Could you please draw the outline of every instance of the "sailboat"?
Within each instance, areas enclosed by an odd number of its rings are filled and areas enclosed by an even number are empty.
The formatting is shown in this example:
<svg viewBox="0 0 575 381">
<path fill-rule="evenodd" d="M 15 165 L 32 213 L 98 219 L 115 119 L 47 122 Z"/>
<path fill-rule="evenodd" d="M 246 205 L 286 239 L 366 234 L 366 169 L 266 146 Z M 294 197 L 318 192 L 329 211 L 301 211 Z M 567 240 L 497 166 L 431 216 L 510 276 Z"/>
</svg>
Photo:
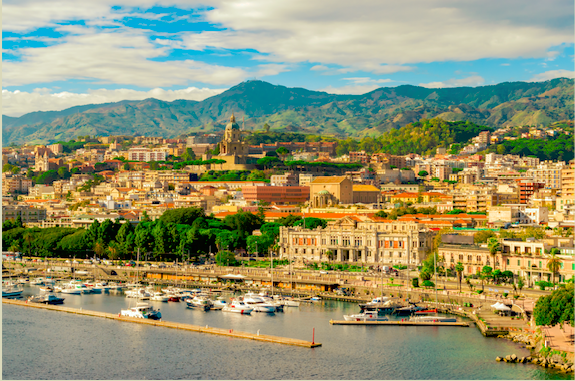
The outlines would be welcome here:
<svg viewBox="0 0 575 381">
<path fill-rule="evenodd" d="M 437 293 L 437 280 L 436 257 L 437 253 L 434 253 L 434 273 L 435 281 L 434 285 L 435 291 L 435 302 L 436 306 L 435 311 L 435 315 L 421 316 L 412 316 L 409 321 L 420 322 L 456 322 L 457 320 L 456 318 L 446 317 L 437 315 L 438 298 Z"/>
</svg>

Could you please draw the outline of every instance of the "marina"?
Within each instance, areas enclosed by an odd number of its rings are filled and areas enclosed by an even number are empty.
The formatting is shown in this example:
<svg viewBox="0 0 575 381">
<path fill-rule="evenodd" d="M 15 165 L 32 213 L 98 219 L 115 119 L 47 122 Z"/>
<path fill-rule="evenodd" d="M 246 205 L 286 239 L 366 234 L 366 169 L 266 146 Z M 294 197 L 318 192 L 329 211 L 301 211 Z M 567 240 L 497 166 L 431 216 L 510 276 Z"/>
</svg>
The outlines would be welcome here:
<svg viewBox="0 0 575 381">
<path fill-rule="evenodd" d="M 183 303 L 144 301 L 162 312 L 162 320 L 117 318 L 121 310 L 135 306 L 139 301 L 125 297 L 122 291 L 66 295 L 62 309 L 70 309 L 74 314 L 47 310 L 58 306 L 38 306 L 47 308 L 33 308 L 14 305 L 17 301 L 3 302 L 3 379 L 103 379 L 410 379 L 426 378 L 441 379 L 569 379 L 565 375 L 529 364 L 510 365 L 494 362 L 493 353 L 514 353 L 518 356 L 527 356 L 529 352 L 515 343 L 486 337 L 477 329 L 461 327 L 389 324 L 387 328 L 364 324 L 354 326 L 329 324 L 330 320 L 342 320 L 344 315 L 357 314 L 360 310 L 357 303 L 330 300 L 302 303 L 296 308 L 286 308 L 280 313 L 253 313 L 249 315 L 213 310 L 190 309 Z M 274 345 L 262 340 L 268 336 L 320 343 L 318 347 L 304 349 L 293 345 Z M 24 285 L 23 299 L 39 293 L 39 287 Z M 197 326 L 197 334 L 179 327 Z M 238 294 L 223 292 L 225 299 L 235 298 Z M 92 311 L 103 316 L 80 315 L 86 311 Z M 97 368 L 89 365 L 94 357 L 99 359 Z M 46 347 L 54 348 L 53 354 L 46 356 Z M 391 315 L 389 321 L 402 320 Z"/>
</svg>

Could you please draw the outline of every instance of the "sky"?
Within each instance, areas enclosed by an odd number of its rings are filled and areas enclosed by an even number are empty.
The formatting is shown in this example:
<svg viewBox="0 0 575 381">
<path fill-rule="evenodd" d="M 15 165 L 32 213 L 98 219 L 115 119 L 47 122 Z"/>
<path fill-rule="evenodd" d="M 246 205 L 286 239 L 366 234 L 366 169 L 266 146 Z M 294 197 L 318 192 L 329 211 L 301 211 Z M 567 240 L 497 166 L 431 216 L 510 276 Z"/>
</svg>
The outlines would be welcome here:
<svg viewBox="0 0 575 381">
<path fill-rule="evenodd" d="M 93 0 L 86 2 L 71 0 L 3 0 L 2 9 L 2 114 L 15 117 L 34 111 L 62 110 L 77 105 L 155 98 L 167 101 L 179 99 L 202 100 L 247 80 L 256 79 L 279 85 L 343 94 L 362 94 L 380 87 L 392 87 L 408 84 L 433 88 L 489 85 L 511 81 L 543 81 L 560 77 L 574 78 L 574 4 L 572 0 L 376 0 L 272 0 L 226 0 L 200 1 L 188 0 Z"/>
</svg>

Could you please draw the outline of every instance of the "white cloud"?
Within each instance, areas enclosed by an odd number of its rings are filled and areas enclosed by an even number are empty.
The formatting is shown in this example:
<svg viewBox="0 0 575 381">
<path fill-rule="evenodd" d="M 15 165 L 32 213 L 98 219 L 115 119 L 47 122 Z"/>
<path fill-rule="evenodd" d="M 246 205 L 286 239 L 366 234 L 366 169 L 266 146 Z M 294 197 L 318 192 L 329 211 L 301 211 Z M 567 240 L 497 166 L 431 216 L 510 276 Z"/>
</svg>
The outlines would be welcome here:
<svg viewBox="0 0 575 381">
<path fill-rule="evenodd" d="M 188 33 L 182 40 L 189 49 L 200 50 L 216 48 L 225 49 L 253 49 L 261 53 L 257 58 L 278 62 L 316 62 L 323 66 L 333 64 L 382 74 L 411 69 L 405 64 L 441 61 L 464 61 L 488 58 L 544 57 L 550 47 L 573 42 L 572 23 L 568 21 L 573 12 L 572 2 L 556 0 L 552 6 L 548 3 L 528 4 L 518 0 L 503 2 L 494 0 L 459 2 L 448 0 L 398 2 L 362 0 L 353 1 L 306 1 L 272 2 L 265 0 L 253 0 L 249 2 L 224 2 L 204 14 L 207 20 L 228 29 L 221 31 L 207 31 L 199 33 Z"/>
<path fill-rule="evenodd" d="M 162 87 L 185 84 L 191 81 L 221 85 L 229 85 L 237 83 L 248 77 L 249 73 L 243 69 L 209 64 L 191 60 L 159 62 L 154 60 L 165 56 L 170 48 L 154 45 L 142 31 L 127 28 L 120 30 L 101 31 L 79 26 L 65 26 L 69 30 L 74 30 L 74 34 L 66 37 L 61 44 L 38 48 L 23 48 L 16 51 L 21 57 L 21 62 L 13 61 L 4 61 L 2 67 L 3 87 L 75 79 L 95 80 L 100 83 L 111 83 L 144 87 Z"/>
<path fill-rule="evenodd" d="M 355 84 L 364 84 L 369 83 L 373 84 L 382 83 L 397 82 L 390 79 L 374 79 L 367 77 L 351 77 L 349 78 L 343 78 L 344 80 L 353 82 Z"/>
<path fill-rule="evenodd" d="M 557 78 L 565 77 L 566 78 L 575 78 L 575 73 L 574 71 L 566 70 L 552 70 L 537 74 L 527 81 L 532 82 L 538 82 L 545 81 Z"/>
<path fill-rule="evenodd" d="M 453 78 L 442 82 L 421 83 L 418 85 L 428 88 L 442 88 L 453 87 L 472 86 L 470 87 L 484 85 L 485 81 L 483 77 L 476 75 L 474 75 L 466 78 L 458 79 Z"/>
<path fill-rule="evenodd" d="M 140 91 L 128 89 L 123 89 L 111 90 L 103 89 L 91 90 L 86 93 L 82 93 L 60 92 L 56 93 L 46 88 L 38 88 L 31 92 L 14 91 L 2 90 L 2 114 L 10 116 L 20 116 L 29 112 L 36 111 L 57 111 L 78 105 L 93 104 L 97 104 L 127 100 L 142 100 L 148 98 L 154 98 L 166 101 L 173 101 L 179 99 L 194 100 L 199 101 L 218 94 L 226 90 L 224 89 L 213 89 L 189 87 L 189 88 L 178 90 L 167 90 L 159 88 L 152 89 L 148 91 Z"/>
</svg>

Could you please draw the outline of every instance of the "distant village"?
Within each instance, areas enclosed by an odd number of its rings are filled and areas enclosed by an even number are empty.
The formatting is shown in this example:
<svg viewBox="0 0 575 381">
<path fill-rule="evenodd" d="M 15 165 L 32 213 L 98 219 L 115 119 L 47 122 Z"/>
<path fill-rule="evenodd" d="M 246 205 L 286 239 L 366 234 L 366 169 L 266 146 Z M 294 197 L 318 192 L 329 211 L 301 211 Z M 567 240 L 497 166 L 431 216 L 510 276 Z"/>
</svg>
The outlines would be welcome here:
<svg viewBox="0 0 575 381">
<path fill-rule="evenodd" d="M 335 261 L 419 265 L 430 251 L 437 231 L 454 233 L 462 236 L 442 245 L 440 252 L 447 264 L 461 262 L 465 267 L 464 274 L 474 274 L 486 265 L 503 267 L 519 275 L 534 279 L 549 279 L 551 275 L 541 255 L 556 247 L 564 257 L 559 279 L 573 273 L 573 228 L 575 224 L 575 161 L 541 161 L 537 158 L 493 153 L 477 154 L 491 144 L 501 140 L 506 129 L 481 133 L 455 155 L 442 148 L 426 157 L 415 154 L 399 156 L 382 153 L 351 152 L 337 157 L 337 142 L 277 142 L 273 144 L 248 145 L 243 141 L 243 132 L 232 115 L 223 134 L 194 135 L 184 139 L 138 136 L 118 136 L 100 137 L 71 152 L 65 152 L 62 144 L 43 145 L 3 148 L 2 190 L 3 194 L 2 221 L 20 218 L 27 227 L 89 227 L 94 221 L 115 220 L 135 224 L 144 218 L 157 219 L 167 210 L 175 208 L 200 207 L 209 215 L 222 219 L 241 210 L 255 213 L 262 210 L 268 223 L 291 215 L 320 218 L 329 221 L 327 228 L 282 227 L 279 236 L 279 256 L 293 256 L 312 261 L 325 260 L 327 252 Z M 485 243 L 459 239 L 485 229 L 513 229 L 526 227 L 543 228 L 550 232 L 544 239 L 519 240 L 503 239 L 496 257 Z M 49 171 L 57 171 L 59 179 L 35 183 L 33 178 Z M 557 131 L 533 128 L 527 134 L 535 140 Z M 235 172 L 242 173 L 242 180 L 230 180 L 217 175 Z M 171 157 L 189 157 L 175 170 Z M 278 163 L 289 161 L 300 163 L 287 169 Z M 353 169 L 339 164 L 358 163 Z M 407 207 L 409 212 L 390 215 Z"/>
</svg>

